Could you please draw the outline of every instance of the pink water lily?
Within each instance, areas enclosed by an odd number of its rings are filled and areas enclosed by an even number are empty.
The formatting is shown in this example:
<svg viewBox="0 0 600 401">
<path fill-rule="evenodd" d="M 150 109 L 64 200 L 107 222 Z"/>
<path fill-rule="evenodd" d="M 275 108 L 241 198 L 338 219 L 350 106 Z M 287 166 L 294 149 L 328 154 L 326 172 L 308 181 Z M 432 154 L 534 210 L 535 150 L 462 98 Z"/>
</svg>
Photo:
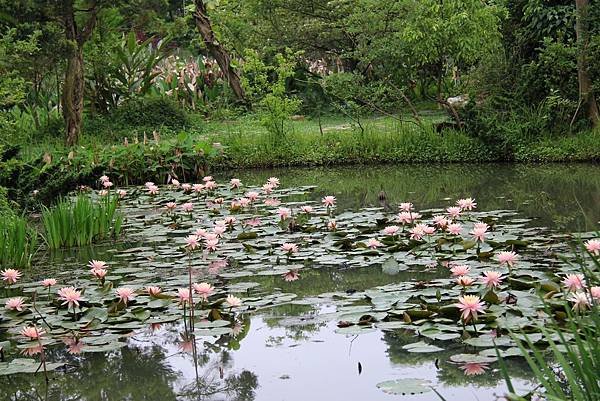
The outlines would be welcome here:
<svg viewBox="0 0 600 401">
<path fill-rule="evenodd" d="M 500 286 L 502 280 L 501 277 L 501 273 L 496 271 L 486 271 L 481 279 L 481 281 L 486 287 L 491 288 L 492 288 Z"/>
<path fill-rule="evenodd" d="M 90 270 L 99 269 L 107 269 L 108 267 L 106 263 L 106 262 L 99 260 L 91 260 L 90 262 L 89 260 L 87 267 L 91 268 L 90 269 Z"/>
<path fill-rule="evenodd" d="M 477 314 L 484 311 L 485 307 L 483 303 L 478 296 L 474 295 L 466 295 L 459 297 L 458 303 L 454 306 L 458 307 L 461 312 L 461 317 L 466 324 L 470 319 L 477 320 Z"/>
<path fill-rule="evenodd" d="M 331 207 L 335 206 L 336 200 L 335 196 L 326 196 L 322 198 L 322 201 L 323 205 L 327 207 Z"/>
<path fill-rule="evenodd" d="M 571 294 L 568 300 L 573 303 L 572 310 L 580 312 L 584 311 L 590 308 L 591 304 L 589 297 L 587 293 L 578 291 Z"/>
<path fill-rule="evenodd" d="M 68 308 L 75 308 L 75 306 L 79 307 L 79 302 L 82 300 L 81 291 L 77 291 L 74 287 L 64 287 L 58 290 L 59 299 L 63 301 L 62 305 L 67 305 Z"/>
<path fill-rule="evenodd" d="M 217 188 L 218 184 L 214 181 L 210 180 L 212 181 L 206 181 L 205 184 L 205 189 L 211 191 Z"/>
<path fill-rule="evenodd" d="M 277 213 L 281 220 L 284 220 L 288 219 L 291 215 L 291 211 L 289 208 L 281 207 L 283 208 L 278 208 Z"/>
<path fill-rule="evenodd" d="M 374 238 L 369 238 L 366 242 L 366 246 L 371 249 L 376 249 L 384 245 L 383 244 L 378 240 Z"/>
<path fill-rule="evenodd" d="M 281 202 L 277 199 L 272 198 L 268 198 L 264 200 L 264 204 L 267 206 L 275 207 L 281 204 Z"/>
<path fill-rule="evenodd" d="M 236 178 L 232 178 L 230 181 L 230 186 L 232 189 L 236 189 L 241 187 L 242 183 L 241 180 L 240 180 Z"/>
<path fill-rule="evenodd" d="M 135 292 L 132 288 L 126 287 L 116 288 L 115 292 L 118 297 L 120 302 L 123 302 L 124 305 L 127 306 L 128 302 L 133 301 L 136 296 Z"/>
<path fill-rule="evenodd" d="M 153 195 L 157 195 L 159 192 L 159 187 L 154 185 L 147 188 L 149 194 L 155 196 Z"/>
<path fill-rule="evenodd" d="M 600 256 L 600 239 L 594 239 L 587 241 L 585 244 L 587 251 L 596 256 Z"/>
<path fill-rule="evenodd" d="M 306 205 L 304 205 L 300 207 L 300 210 L 304 213 L 309 214 L 313 213 L 314 210 L 312 206 Z"/>
<path fill-rule="evenodd" d="M 203 182 L 207 183 L 206 182 L 214 181 L 214 180 L 213 176 L 206 176 L 204 177 L 203 178 Z"/>
<path fill-rule="evenodd" d="M 463 210 L 467 210 L 472 211 L 470 210 L 476 209 L 477 204 L 474 199 L 470 198 L 461 199 L 457 200 L 456 204 Z"/>
<path fill-rule="evenodd" d="M 34 326 L 25 326 L 20 332 L 21 335 L 29 339 L 30 340 L 36 340 L 42 337 L 45 333 L 45 331 Z"/>
<path fill-rule="evenodd" d="M 178 289 L 178 293 L 177 295 L 179 299 L 179 304 L 183 304 L 184 306 L 187 302 L 189 305 L 191 298 L 191 294 L 189 289 L 187 288 L 180 288 Z"/>
<path fill-rule="evenodd" d="M 181 188 L 185 191 L 183 192 L 190 192 L 192 188 L 192 185 L 188 183 L 183 183 L 185 184 L 181 184 Z"/>
<path fill-rule="evenodd" d="M 25 307 L 24 306 L 24 299 L 21 297 L 15 297 L 13 298 L 9 298 L 5 303 L 5 309 L 9 310 L 18 311 L 23 311 Z"/>
<path fill-rule="evenodd" d="M 42 286 L 47 287 L 51 287 L 57 284 L 57 280 L 53 278 L 48 278 L 46 279 L 45 279 L 41 282 Z"/>
<path fill-rule="evenodd" d="M 399 208 L 402 211 L 406 212 L 410 212 L 413 208 L 413 203 L 409 202 L 402 202 L 404 203 L 400 203 Z"/>
<path fill-rule="evenodd" d="M 456 265 L 450 268 L 453 276 L 462 276 L 467 275 L 470 271 L 470 267 L 467 265 Z"/>
<path fill-rule="evenodd" d="M 383 229 L 383 233 L 388 236 L 395 236 L 399 232 L 400 228 L 401 227 L 393 225 L 391 226 L 386 227 Z"/>
<path fill-rule="evenodd" d="M 170 212 L 174 211 L 177 207 L 177 204 L 174 202 L 168 202 L 165 206 L 166 210 Z"/>
<path fill-rule="evenodd" d="M 454 235 L 460 235 L 462 231 L 462 225 L 459 223 L 450 223 L 446 228 L 448 233 Z"/>
<path fill-rule="evenodd" d="M 517 261 L 518 257 L 518 256 L 515 252 L 511 251 L 503 251 L 503 252 L 498 253 L 497 258 L 501 266 L 506 265 L 510 267 L 514 267 Z"/>
<path fill-rule="evenodd" d="M 448 207 L 446 210 L 447 213 L 450 218 L 455 219 L 461 215 L 462 210 L 460 207 L 456 206 L 450 206 L 452 207 Z"/>
<path fill-rule="evenodd" d="M 267 183 L 275 188 L 277 188 L 280 184 L 280 180 L 276 177 L 270 177 L 267 181 Z"/>
<path fill-rule="evenodd" d="M 335 231 L 337 228 L 337 222 L 334 220 L 330 220 L 329 222 L 328 220 L 327 226 L 328 230 L 333 231 Z"/>
<path fill-rule="evenodd" d="M 185 246 L 188 250 L 192 251 L 198 248 L 200 244 L 200 240 L 198 236 L 193 234 L 187 236 L 184 241 L 185 241 Z"/>
<path fill-rule="evenodd" d="M 445 216 L 438 215 L 433 217 L 433 221 L 434 225 L 442 229 L 446 227 L 448 225 L 448 221 Z"/>
<path fill-rule="evenodd" d="M 264 193 L 264 194 L 268 195 L 272 193 L 272 192 L 275 187 L 272 185 L 268 183 L 266 184 L 264 184 L 261 188 Z"/>
<path fill-rule="evenodd" d="M 159 286 L 147 286 L 145 289 L 145 290 L 150 296 L 155 297 L 161 294 L 162 290 Z"/>
<path fill-rule="evenodd" d="M 229 294 L 226 298 L 225 302 L 226 302 L 229 307 L 238 307 L 242 305 L 242 303 L 241 299 Z"/>
<path fill-rule="evenodd" d="M 203 282 L 205 283 L 198 283 L 200 284 L 195 283 L 193 284 L 193 288 L 195 292 L 196 293 L 204 300 L 208 299 L 208 297 L 214 293 L 214 288 L 211 284 L 207 283 Z"/>
<path fill-rule="evenodd" d="M 182 204 L 181 207 L 184 212 L 190 213 L 193 211 L 194 207 L 193 203 L 189 202 Z"/>
<path fill-rule="evenodd" d="M 568 291 L 572 291 L 573 292 L 578 290 L 584 288 L 586 284 L 585 282 L 585 278 L 583 274 L 569 274 L 563 279 L 562 284 L 566 287 Z"/>
<path fill-rule="evenodd" d="M 465 287 L 471 286 L 474 282 L 475 280 L 472 278 L 468 276 L 464 275 L 465 276 L 461 276 L 457 277 L 456 281 L 458 285 Z"/>
<path fill-rule="evenodd" d="M 179 188 L 181 185 L 180 181 L 176 179 L 172 179 L 171 182 L 171 183 L 175 188 Z"/>
<path fill-rule="evenodd" d="M 289 243 L 285 243 L 281 245 L 281 249 L 286 253 L 290 255 L 298 252 L 298 246 L 297 244 Z"/>
<path fill-rule="evenodd" d="M 6 269 L 2 271 L 2 280 L 6 282 L 8 284 L 14 284 L 21 278 L 22 274 L 19 270 L 13 269 Z"/>
</svg>

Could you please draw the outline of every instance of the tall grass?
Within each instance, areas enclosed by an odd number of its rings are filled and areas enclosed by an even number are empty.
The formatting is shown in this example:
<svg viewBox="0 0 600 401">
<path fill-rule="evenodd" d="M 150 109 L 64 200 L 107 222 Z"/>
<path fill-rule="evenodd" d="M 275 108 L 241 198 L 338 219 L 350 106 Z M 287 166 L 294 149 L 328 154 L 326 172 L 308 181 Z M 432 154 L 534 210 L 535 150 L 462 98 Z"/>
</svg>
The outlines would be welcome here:
<svg viewBox="0 0 600 401">
<path fill-rule="evenodd" d="M 600 305 L 588 294 L 591 301 L 590 309 L 582 312 L 573 312 L 569 304 L 565 302 L 566 318 L 564 322 L 553 316 L 548 323 L 540 328 L 544 342 L 549 345 L 544 352 L 536 346 L 529 336 L 525 335 L 520 336 L 525 340 L 520 340 L 513 336 L 517 343 L 523 356 L 532 370 L 543 389 L 543 397 L 550 401 L 600 401 Z M 582 267 L 588 283 L 598 283 L 598 279 L 591 269 L 582 263 Z M 505 366 L 500 357 L 501 369 L 510 391 L 514 394 L 514 388 Z M 596 271 L 600 270 L 600 263 L 597 258 L 590 254 Z M 521 397 L 513 394 L 510 399 L 523 401 L 531 398 Z"/>
<path fill-rule="evenodd" d="M 6 267 L 25 267 L 30 266 L 31 260 L 35 252 L 37 243 L 37 234 L 36 230 L 30 227 L 25 218 L 16 216 L 0 216 L 0 265 Z"/>
<path fill-rule="evenodd" d="M 79 195 L 75 200 L 67 199 L 62 199 L 53 207 L 43 209 L 42 219 L 44 228 L 44 239 L 50 249 L 88 245 L 98 241 L 115 238 L 120 234 L 123 221 L 123 214 L 117 210 L 118 200 L 117 196 L 107 196 L 97 200 L 93 200 L 89 196 Z"/>
</svg>

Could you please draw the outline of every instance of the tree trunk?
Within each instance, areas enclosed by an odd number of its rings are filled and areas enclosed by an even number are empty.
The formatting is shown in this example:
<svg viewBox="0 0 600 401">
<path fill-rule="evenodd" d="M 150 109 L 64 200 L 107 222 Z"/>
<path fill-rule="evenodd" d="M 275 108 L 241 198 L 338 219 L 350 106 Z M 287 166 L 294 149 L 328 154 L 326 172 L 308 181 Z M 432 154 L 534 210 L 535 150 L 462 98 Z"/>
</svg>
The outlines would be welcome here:
<svg viewBox="0 0 600 401">
<path fill-rule="evenodd" d="M 227 80 L 236 98 L 243 103 L 247 103 L 245 93 L 240 80 L 239 76 L 231 64 L 231 58 L 228 52 L 218 41 L 215 35 L 209 18 L 203 0 L 195 0 L 196 10 L 194 14 L 195 23 L 204 43 L 212 57 L 216 60 L 224 76 Z"/>
<path fill-rule="evenodd" d="M 592 82 L 588 70 L 588 49 L 589 41 L 588 18 L 589 0 L 576 0 L 576 8 L 577 12 L 576 19 L 576 32 L 578 48 L 577 67 L 578 71 L 579 91 L 579 103 L 584 107 L 587 112 L 587 116 L 594 127 L 598 126 L 600 122 L 600 114 L 596 100 L 592 90 Z"/>
<path fill-rule="evenodd" d="M 66 142 L 68 146 L 72 146 L 78 142 L 82 127 L 83 118 L 84 96 L 84 67 L 83 48 L 84 44 L 90 37 L 96 24 L 97 16 L 97 5 L 94 0 L 90 9 L 86 11 L 89 15 L 82 29 L 78 30 L 75 15 L 74 0 L 63 0 L 62 5 L 63 20 L 64 24 L 66 38 L 73 46 L 71 53 L 68 57 L 62 96 L 62 106 L 66 129 Z"/>
<path fill-rule="evenodd" d="M 83 48 L 79 48 L 68 58 L 63 91 L 63 114 L 66 125 L 66 142 L 68 146 L 72 146 L 77 143 L 81 132 L 84 101 L 84 77 L 83 52 Z"/>
</svg>

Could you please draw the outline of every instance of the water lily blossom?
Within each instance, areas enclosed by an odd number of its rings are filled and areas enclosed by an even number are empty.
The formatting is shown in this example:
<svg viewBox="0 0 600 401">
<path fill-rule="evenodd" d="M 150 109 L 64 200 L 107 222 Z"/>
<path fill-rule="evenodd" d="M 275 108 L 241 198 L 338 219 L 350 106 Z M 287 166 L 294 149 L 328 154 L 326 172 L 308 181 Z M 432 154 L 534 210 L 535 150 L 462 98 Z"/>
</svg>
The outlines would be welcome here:
<svg viewBox="0 0 600 401">
<path fill-rule="evenodd" d="M 20 332 L 21 335 L 29 339 L 30 340 L 37 340 L 42 337 L 45 333 L 45 331 L 34 326 L 25 326 Z"/>
<path fill-rule="evenodd" d="M 179 299 L 179 303 L 185 305 L 186 303 L 190 303 L 191 297 L 190 290 L 187 288 L 180 288 L 178 289 L 178 293 L 177 295 Z"/>
<path fill-rule="evenodd" d="M 466 295 L 459 297 L 458 303 L 454 306 L 458 307 L 461 312 L 461 317 L 466 324 L 470 319 L 477 320 L 477 314 L 483 311 L 485 307 L 483 303 L 478 296 L 474 295 Z"/>
<path fill-rule="evenodd" d="M 469 198 L 460 199 L 456 201 L 457 206 L 458 206 L 463 210 L 467 210 L 472 211 L 470 210 L 476 209 L 477 204 L 474 199 L 473 199 L 469 197 Z"/>
<path fill-rule="evenodd" d="M 24 310 L 24 299 L 21 297 L 15 297 L 13 298 L 9 298 L 5 303 L 5 309 L 9 310 L 18 311 L 20 311 L 19 312 Z"/>
<path fill-rule="evenodd" d="M 214 292 L 214 288 L 211 284 L 203 282 L 198 284 L 194 282 L 193 286 L 194 292 L 198 294 L 202 299 L 207 300 L 209 296 L 213 294 Z"/>
<path fill-rule="evenodd" d="M 452 235 L 460 235 L 462 231 L 462 225 L 459 223 L 450 223 L 452 224 L 448 224 L 446 228 L 447 232 Z"/>
<path fill-rule="evenodd" d="M 562 281 L 563 285 L 568 289 L 566 290 L 573 292 L 578 290 L 584 288 L 586 284 L 585 282 L 585 278 L 583 274 L 568 274 Z"/>
<path fill-rule="evenodd" d="M 300 207 L 300 209 L 303 213 L 308 214 L 314 213 L 313 212 L 313 207 L 308 205 L 304 205 Z"/>
<path fill-rule="evenodd" d="M 458 285 L 465 287 L 471 286 L 474 282 L 475 280 L 472 278 L 468 276 L 461 276 L 457 277 L 456 281 Z"/>
<path fill-rule="evenodd" d="M 600 239 L 593 239 L 588 241 L 584 244 L 588 252 L 596 256 L 600 256 Z"/>
<path fill-rule="evenodd" d="M 453 276 L 462 276 L 467 275 L 470 271 L 470 267 L 467 265 L 456 265 L 452 267 L 451 266 L 450 271 L 451 271 Z"/>
<path fill-rule="evenodd" d="M 371 249 L 376 249 L 384 245 L 378 240 L 374 238 L 369 238 L 366 242 L 366 246 Z"/>
<path fill-rule="evenodd" d="M 200 243 L 200 239 L 197 235 L 191 234 L 186 237 L 184 241 L 186 245 L 185 246 L 187 250 L 192 251 L 199 247 Z"/>
<path fill-rule="evenodd" d="M 145 289 L 149 296 L 155 297 L 162 293 L 162 289 L 158 286 L 147 286 Z"/>
<path fill-rule="evenodd" d="M 518 257 L 518 256 L 515 252 L 511 251 L 503 251 L 503 252 L 498 253 L 497 258 L 501 266 L 506 265 L 510 267 L 510 268 L 514 267 L 517 261 Z"/>
<path fill-rule="evenodd" d="M 502 280 L 501 277 L 501 273 L 496 271 L 487 271 L 483 273 L 483 278 L 482 276 L 481 281 L 486 287 L 490 288 L 494 288 L 497 287 L 501 284 Z"/>
<path fill-rule="evenodd" d="M 106 263 L 106 262 L 98 260 L 91 260 L 92 261 L 88 262 L 88 265 L 86 266 L 90 268 L 90 270 L 99 269 L 107 269 L 108 267 Z"/>
<path fill-rule="evenodd" d="M 242 305 L 242 303 L 241 299 L 229 294 L 226 298 L 225 302 L 226 302 L 229 307 L 238 307 Z"/>
<path fill-rule="evenodd" d="M 293 254 L 298 252 L 298 245 L 293 243 L 285 243 L 281 245 L 281 249 L 286 253 L 289 255 Z"/>
<path fill-rule="evenodd" d="M 230 186 L 232 189 L 236 189 L 241 187 L 242 183 L 241 180 L 240 180 L 236 178 L 232 178 L 230 181 Z"/>
<path fill-rule="evenodd" d="M 404 203 L 400 203 L 399 208 L 402 211 L 406 212 L 410 212 L 413 208 L 413 203 L 409 202 L 402 202 Z"/>
<path fill-rule="evenodd" d="M 326 196 L 322 198 L 322 201 L 323 205 L 329 208 L 335 206 L 336 200 L 335 196 Z"/>
<path fill-rule="evenodd" d="M 291 215 L 291 211 L 289 208 L 281 207 L 283 208 L 278 208 L 277 213 L 282 221 L 288 219 Z"/>
<path fill-rule="evenodd" d="M 448 207 L 446 210 L 447 213 L 450 218 L 455 219 L 459 217 L 462 211 L 462 210 L 460 207 L 456 206 L 450 206 L 452 207 Z"/>
<path fill-rule="evenodd" d="M 485 237 L 487 233 L 489 227 L 487 224 L 483 223 L 475 223 L 474 227 L 470 233 L 478 242 L 485 242 Z"/>
<path fill-rule="evenodd" d="M 572 310 L 582 312 L 589 308 L 591 303 L 588 294 L 584 292 L 579 291 L 571 294 L 568 300 L 573 303 Z"/>
<path fill-rule="evenodd" d="M 53 278 L 48 278 L 46 279 L 45 279 L 41 282 L 42 286 L 47 287 L 51 287 L 57 284 L 57 280 Z"/>
<path fill-rule="evenodd" d="M 395 236 L 399 232 L 400 228 L 399 226 L 393 225 L 391 226 L 386 227 L 383 229 L 383 233 L 388 236 Z"/>
<path fill-rule="evenodd" d="M 126 287 L 120 287 L 122 288 L 117 288 L 115 291 L 118 297 L 120 302 L 123 302 L 124 305 L 127 306 L 128 302 L 133 301 L 136 296 L 135 292 L 132 288 Z"/>
<path fill-rule="evenodd" d="M 193 211 L 194 207 L 193 203 L 189 202 L 188 202 L 181 205 L 182 210 L 187 213 L 191 213 Z"/>
<path fill-rule="evenodd" d="M 79 302 L 82 300 L 81 291 L 77 291 L 74 287 L 64 287 L 58 290 L 59 299 L 63 301 L 62 305 L 67 305 L 68 308 L 75 308 L 75 306 L 79 307 Z"/>
<path fill-rule="evenodd" d="M 267 181 L 268 184 L 275 188 L 277 188 L 280 184 L 280 180 L 276 177 L 270 177 Z"/>
<path fill-rule="evenodd" d="M 6 269 L 2 271 L 2 280 L 6 282 L 8 284 L 14 284 L 21 278 L 22 274 L 19 270 L 13 269 Z"/>
</svg>

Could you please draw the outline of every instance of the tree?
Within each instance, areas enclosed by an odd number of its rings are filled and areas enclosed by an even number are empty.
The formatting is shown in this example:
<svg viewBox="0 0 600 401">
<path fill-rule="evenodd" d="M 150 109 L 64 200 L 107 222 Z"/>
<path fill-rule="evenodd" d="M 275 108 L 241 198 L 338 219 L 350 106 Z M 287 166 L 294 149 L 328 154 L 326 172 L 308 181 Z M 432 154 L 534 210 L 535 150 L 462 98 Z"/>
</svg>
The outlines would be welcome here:
<svg viewBox="0 0 600 401">
<path fill-rule="evenodd" d="M 100 7 L 99 3 L 94 0 L 89 5 L 87 9 L 75 9 L 75 0 L 63 0 L 60 12 L 62 15 L 66 38 L 72 47 L 67 59 L 67 66 L 65 72 L 65 76 L 62 99 L 63 114 L 66 126 L 66 141 L 67 145 L 71 146 L 77 143 L 81 133 L 84 103 L 84 44 L 91 36 L 97 21 L 97 17 Z M 84 14 L 83 24 L 79 28 L 76 19 L 76 12 Z"/>
<path fill-rule="evenodd" d="M 594 127 L 597 127 L 600 123 L 600 115 L 597 103 L 593 92 L 592 81 L 588 69 L 589 24 L 588 23 L 589 0 L 576 0 L 576 32 L 578 48 L 577 67 L 579 86 L 579 98 L 580 106 L 586 107 L 587 116 Z"/>
<path fill-rule="evenodd" d="M 239 76 L 233 67 L 231 61 L 231 56 L 225 48 L 217 39 L 207 12 L 207 8 L 203 0 L 195 0 L 195 9 L 194 18 L 196 26 L 203 40 L 203 42 L 210 54 L 217 62 L 224 76 L 238 101 L 246 103 L 245 93 L 240 80 Z"/>
</svg>

